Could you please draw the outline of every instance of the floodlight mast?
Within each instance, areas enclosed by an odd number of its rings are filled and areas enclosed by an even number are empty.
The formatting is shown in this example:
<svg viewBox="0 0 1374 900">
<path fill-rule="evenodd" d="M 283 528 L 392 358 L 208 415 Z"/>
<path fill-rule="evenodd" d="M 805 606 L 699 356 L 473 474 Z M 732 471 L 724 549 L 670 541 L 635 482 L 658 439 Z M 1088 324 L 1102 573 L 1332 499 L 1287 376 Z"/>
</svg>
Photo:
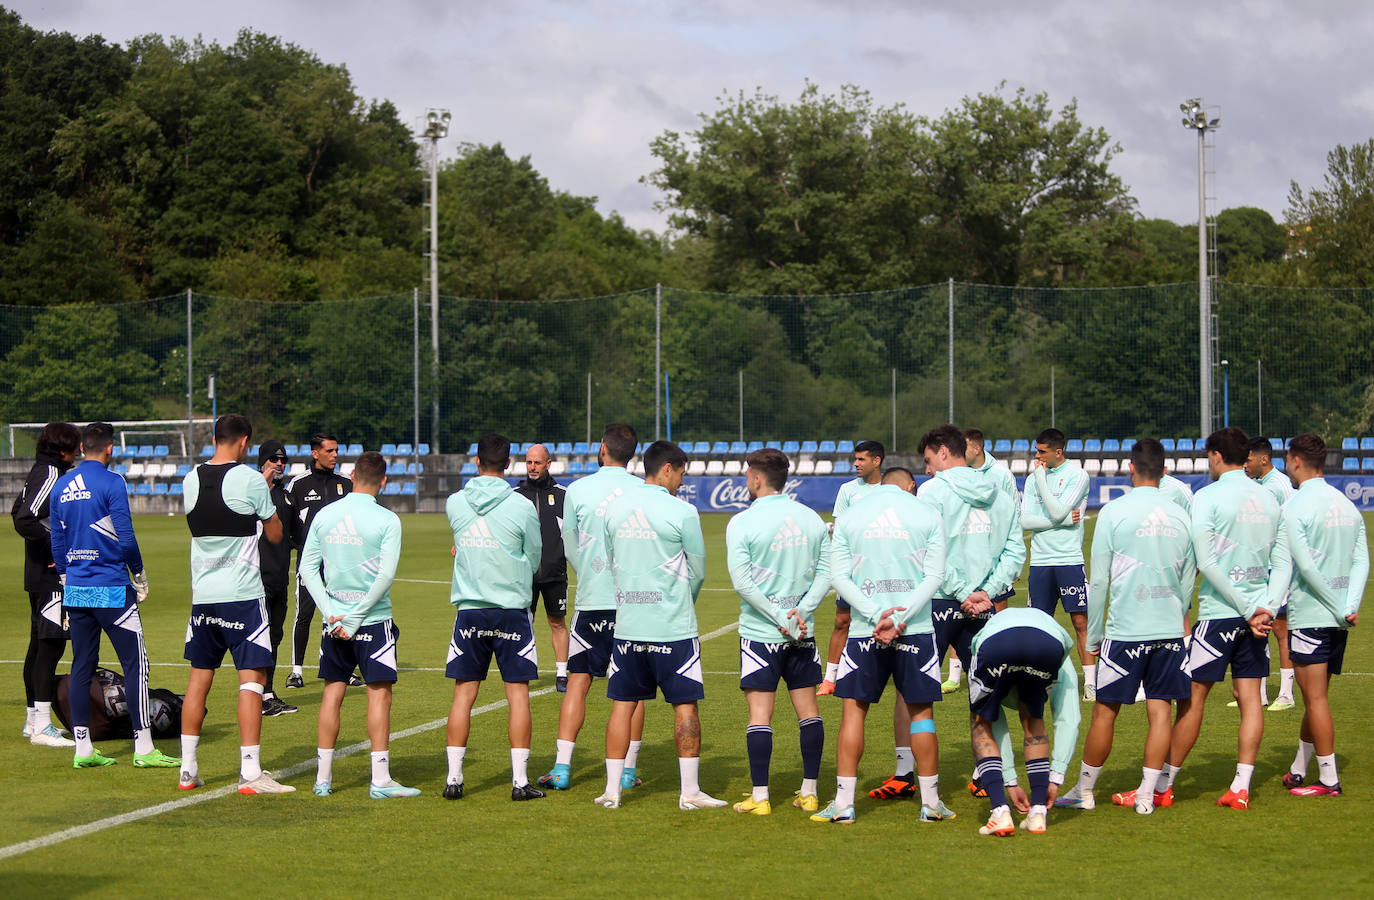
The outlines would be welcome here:
<svg viewBox="0 0 1374 900">
<path fill-rule="evenodd" d="M 437 215 L 438 201 L 437 179 L 438 169 L 437 141 L 447 136 L 452 116 L 449 110 L 440 108 L 430 108 L 426 110 L 424 129 L 422 135 L 430 144 L 429 253 L 429 273 L 431 308 L 431 347 L 432 353 L 431 380 L 433 389 L 431 452 L 436 454 L 440 452 L 438 380 L 439 354 L 439 323 Z"/>
<path fill-rule="evenodd" d="M 1212 363 L 1211 358 L 1211 301 L 1207 254 L 1207 230 L 1205 157 L 1207 132 L 1219 129 L 1220 117 L 1208 118 L 1202 97 L 1188 99 L 1179 105 L 1183 113 L 1182 126 L 1196 131 L 1198 138 L 1198 192 L 1199 214 L 1198 222 L 1199 343 L 1200 433 L 1204 438 L 1211 433 L 1214 425 Z"/>
</svg>

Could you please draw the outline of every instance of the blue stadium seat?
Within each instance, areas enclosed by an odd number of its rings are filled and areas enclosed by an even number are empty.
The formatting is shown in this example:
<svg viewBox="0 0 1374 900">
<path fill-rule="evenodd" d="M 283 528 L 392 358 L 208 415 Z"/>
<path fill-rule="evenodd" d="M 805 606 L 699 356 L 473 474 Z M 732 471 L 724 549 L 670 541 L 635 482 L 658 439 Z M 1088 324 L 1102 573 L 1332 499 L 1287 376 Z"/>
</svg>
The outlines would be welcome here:
<svg viewBox="0 0 1374 900">
<path fill-rule="evenodd" d="M 1084 452 L 1092 454 L 1101 453 L 1103 448 L 1100 439 L 1087 439 L 1084 444 Z"/>
<path fill-rule="evenodd" d="M 1106 453 L 1119 453 L 1121 448 L 1120 443 L 1117 439 L 1107 439 L 1102 442 L 1101 452 Z"/>
<path fill-rule="evenodd" d="M 122 476 L 126 476 L 129 470 L 129 465 L 120 463 L 112 467 L 112 471 Z"/>
<path fill-rule="evenodd" d="M 214 453 L 214 449 L 213 445 L 204 445 L 199 455 L 203 459 L 208 459 L 212 457 Z M 249 454 L 250 458 L 256 459 L 258 452 L 258 446 L 254 445 Z"/>
<path fill-rule="evenodd" d="M 170 453 L 170 448 L 166 445 L 157 445 L 154 449 L 154 457 L 167 457 Z"/>
<path fill-rule="evenodd" d="M 1083 441 L 1079 439 L 1070 439 L 1066 441 L 1065 453 L 1076 454 L 1084 453 L 1084 448 Z"/>
<path fill-rule="evenodd" d="M 710 452 L 712 456 L 723 456 L 729 454 L 729 442 L 723 441 L 717 441 L 712 443 Z"/>
<path fill-rule="evenodd" d="M 1014 439 L 1011 449 L 1011 452 L 1016 453 L 1028 453 L 1030 450 L 1030 442 L 1025 439 Z"/>
<path fill-rule="evenodd" d="M 817 452 L 821 454 L 833 454 L 837 453 L 836 442 L 831 440 L 824 440 L 819 443 L 818 451 Z"/>
<path fill-rule="evenodd" d="M 848 474 L 852 471 L 850 461 L 846 460 L 839 460 L 835 462 L 833 472 L 836 474 Z"/>
<path fill-rule="evenodd" d="M 1341 450 L 1358 450 L 1358 439 L 1353 437 L 1344 437 L 1342 443 Z"/>
<path fill-rule="evenodd" d="M 400 493 L 403 495 L 415 495 L 417 492 L 417 485 L 413 482 L 406 482 L 401 485 L 401 489 Z"/>
<path fill-rule="evenodd" d="M 1275 437 L 1276 438 L 1270 438 L 1270 445 L 1272 450 L 1281 453 L 1285 450 L 1285 443 L 1284 439 Z"/>
<path fill-rule="evenodd" d="M 571 442 L 557 442 L 554 451 L 555 455 L 562 456 L 572 455 L 574 451 L 573 446 Z"/>
<path fill-rule="evenodd" d="M 819 447 L 818 442 L 812 440 L 802 441 L 800 447 L 800 452 L 804 454 L 815 454 L 819 452 Z"/>
<path fill-rule="evenodd" d="M 707 455 L 711 452 L 710 447 L 710 442 L 706 441 L 697 441 L 692 446 L 690 452 L 696 455 Z"/>
<path fill-rule="evenodd" d="M 1366 436 L 1361 439 L 1359 448 L 1361 451 L 1374 450 L 1374 437 Z"/>
<path fill-rule="evenodd" d="M 191 466 L 187 464 L 180 464 L 176 470 L 175 477 L 179 478 L 183 478 L 191 471 Z"/>
<path fill-rule="evenodd" d="M 1174 439 L 1168 438 L 1162 438 L 1160 440 L 1163 447 L 1166 452 L 1171 452 L 1175 451 L 1175 443 Z"/>
<path fill-rule="evenodd" d="M 1137 439 L 1131 438 L 1121 440 L 1121 453 L 1129 453 L 1136 442 Z"/>
<path fill-rule="evenodd" d="M 126 481 L 126 492 L 128 495 L 132 495 L 135 493 L 136 487 L 134 484 Z"/>
<path fill-rule="evenodd" d="M 1374 473 L 1374 457 L 1364 457 L 1362 460 L 1362 470 L 1366 473 Z"/>
<path fill-rule="evenodd" d="M 1359 468 L 1359 460 L 1355 457 L 1347 457 L 1342 460 L 1342 472 L 1358 472 Z"/>
<path fill-rule="evenodd" d="M 381 445 L 380 452 L 383 456 L 395 456 L 397 453 L 397 446 L 393 443 L 385 443 Z M 475 454 L 475 443 L 471 452 L 471 454 Z"/>
<path fill-rule="evenodd" d="M 137 456 L 140 458 L 153 458 L 155 449 L 153 445 L 139 445 L 137 451 Z"/>
<path fill-rule="evenodd" d="M 1176 450 L 1179 452 L 1187 451 L 1191 452 L 1194 448 L 1193 440 L 1190 438 L 1179 438 L 1176 442 Z"/>
<path fill-rule="evenodd" d="M 781 450 L 783 445 L 778 441 L 774 440 L 765 442 L 765 448 Z"/>
<path fill-rule="evenodd" d="M 1281 456 L 1276 456 L 1272 459 L 1272 463 L 1275 468 L 1280 471 L 1284 471 L 1286 464 L 1284 458 Z"/>
<path fill-rule="evenodd" d="M 153 484 L 152 491 L 152 495 L 166 495 L 168 492 L 168 484 L 161 482 Z"/>
<path fill-rule="evenodd" d="M 346 455 L 350 457 L 356 457 L 361 456 L 364 451 L 364 449 L 362 445 L 358 443 L 351 443 L 347 445 Z"/>
<path fill-rule="evenodd" d="M 408 443 L 398 444 L 396 448 L 396 454 L 400 456 L 411 456 L 414 452 L 414 447 Z"/>
<path fill-rule="evenodd" d="M 598 462 L 594 461 L 590 461 L 583 464 L 583 474 L 593 474 L 598 471 L 600 467 Z"/>
<path fill-rule="evenodd" d="M 136 487 L 134 493 L 140 496 L 147 496 L 152 494 L 151 487 L 148 483 L 139 483 Z"/>
<path fill-rule="evenodd" d="M 583 463 L 577 460 L 568 463 L 566 470 L 566 475 L 579 475 L 583 473 Z"/>
<path fill-rule="evenodd" d="M 398 483 L 388 482 L 384 487 L 382 493 L 387 496 L 398 495 L 400 491 L 400 487 Z"/>
<path fill-rule="evenodd" d="M 747 451 L 747 444 L 743 441 L 735 441 L 730 443 L 729 447 L 727 452 L 732 455 L 736 455 L 745 454 Z"/>
<path fill-rule="evenodd" d="M 794 455 L 800 452 L 800 441 L 790 440 L 782 443 L 781 449 L 784 454 L 790 455 Z"/>
<path fill-rule="evenodd" d="M 419 455 L 424 456 L 430 455 L 430 447 L 428 443 L 422 442 L 418 446 L 418 451 Z"/>
<path fill-rule="evenodd" d="M 1000 439 L 995 442 L 993 450 L 994 453 L 1006 453 L 1011 452 L 1012 446 L 1010 441 L 1006 439 Z"/>
<path fill-rule="evenodd" d="M 572 454 L 578 456 L 584 456 L 596 452 L 591 449 L 591 445 L 586 442 L 575 442 L 572 447 Z"/>
<path fill-rule="evenodd" d="M 747 446 L 746 453 L 751 453 L 764 448 L 761 441 L 750 441 Z"/>
<path fill-rule="evenodd" d="M 466 452 L 466 456 L 476 456 L 477 452 L 477 445 L 474 441 L 474 443 L 470 444 Z"/>
<path fill-rule="evenodd" d="M 476 475 L 478 470 L 475 462 L 468 462 L 464 463 L 460 471 L 460 475 Z"/>
<path fill-rule="evenodd" d="M 854 445 L 852 440 L 842 440 L 837 443 L 836 452 L 840 454 L 852 454 L 854 450 Z"/>
<path fill-rule="evenodd" d="M 181 482 L 175 482 L 169 486 L 168 494 L 172 496 L 183 496 L 183 486 Z"/>
</svg>

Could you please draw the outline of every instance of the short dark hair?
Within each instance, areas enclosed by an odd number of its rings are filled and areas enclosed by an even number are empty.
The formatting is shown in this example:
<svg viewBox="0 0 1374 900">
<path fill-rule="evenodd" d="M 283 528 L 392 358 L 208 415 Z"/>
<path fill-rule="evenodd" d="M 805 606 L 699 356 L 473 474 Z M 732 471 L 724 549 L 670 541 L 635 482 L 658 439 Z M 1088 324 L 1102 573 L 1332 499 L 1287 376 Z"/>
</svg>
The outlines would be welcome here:
<svg viewBox="0 0 1374 900">
<path fill-rule="evenodd" d="M 973 427 L 963 429 L 963 433 L 966 443 L 966 450 L 968 444 L 977 444 L 982 447 L 985 443 L 985 435 L 980 429 Z"/>
<path fill-rule="evenodd" d="M 338 443 L 337 438 L 331 433 L 323 432 L 319 432 L 311 436 L 309 443 L 312 451 L 321 449 L 326 441 L 332 441 Z"/>
<path fill-rule="evenodd" d="M 1314 469 L 1317 473 L 1321 473 L 1324 469 L 1327 451 L 1327 446 L 1324 441 L 1319 435 L 1312 433 L 1302 433 L 1290 439 L 1288 447 L 1288 455 L 1300 458 L 1305 464 Z"/>
<path fill-rule="evenodd" d="M 967 453 L 967 444 L 963 432 L 952 424 L 945 424 L 936 427 L 927 432 L 921 439 L 918 446 L 918 452 L 924 454 L 927 449 L 937 451 L 944 446 L 953 455 L 959 457 L 965 457 Z"/>
<path fill-rule="evenodd" d="M 497 469 L 504 471 L 509 464 L 511 443 L 509 439 L 500 434 L 488 433 L 480 437 L 477 443 L 477 453 L 479 469 Z"/>
<path fill-rule="evenodd" d="M 882 480 L 884 484 L 894 484 L 904 488 L 907 486 L 915 483 L 915 477 L 911 471 L 903 467 L 894 467 L 889 468 L 884 472 Z"/>
<path fill-rule="evenodd" d="M 853 453 L 864 452 L 878 459 L 885 459 L 885 449 L 881 442 L 874 440 L 864 440 L 855 445 Z"/>
<path fill-rule="evenodd" d="M 231 443 L 242 437 L 251 438 L 253 429 L 251 424 L 247 418 L 239 414 L 230 413 L 219 417 L 214 424 L 213 433 L 214 443 L 219 444 Z"/>
<path fill-rule="evenodd" d="M 1063 450 L 1066 445 L 1066 438 L 1064 433 L 1056 428 L 1046 428 L 1035 439 L 1035 444 L 1044 444 L 1050 449 L 1059 450 Z"/>
<path fill-rule="evenodd" d="M 114 429 L 111 424 L 103 422 L 95 422 L 89 424 L 82 430 L 81 443 L 84 451 L 88 454 L 101 452 L 112 445 L 114 441 Z"/>
<path fill-rule="evenodd" d="M 352 471 L 352 481 L 368 485 L 380 484 L 387 471 L 387 464 L 385 459 L 378 451 L 367 451 L 359 456 Z"/>
<path fill-rule="evenodd" d="M 763 474 L 766 482 L 772 488 L 780 491 L 785 487 L 790 465 L 788 457 L 779 450 L 774 448 L 763 448 L 747 454 L 745 462 L 748 468 L 756 468 Z"/>
<path fill-rule="evenodd" d="M 36 445 L 36 454 L 51 457 L 57 457 L 77 451 L 81 445 L 81 432 L 75 425 L 65 422 L 54 422 L 46 424 L 39 434 Z"/>
<path fill-rule="evenodd" d="M 627 464 L 633 456 L 638 446 L 637 434 L 634 428 L 628 424 L 618 423 L 611 423 L 605 426 L 602 438 L 602 442 L 610 459 L 621 464 Z"/>
<path fill-rule="evenodd" d="M 1272 444 L 1270 438 L 1259 436 L 1251 439 L 1249 443 L 1249 452 L 1262 454 L 1265 458 L 1272 458 Z"/>
<path fill-rule="evenodd" d="M 1154 438 L 1142 438 L 1133 445 L 1130 451 L 1130 460 L 1139 476 L 1148 480 L 1158 480 L 1162 477 L 1165 463 L 1165 453 L 1162 443 Z"/>
<path fill-rule="evenodd" d="M 685 467 L 688 461 L 686 453 L 677 445 L 667 441 L 655 441 L 645 448 L 643 459 L 646 474 L 653 475 L 660 471 L 665 464 L 677 469 Z"/>
<path fill-rule="evenodd" d="M 1229 426 L 1212 433 L 1206 440 L 1205 445 L 1206 452 L 1218 452 L 1224 462 L 1228 465 L 1242 465 L 1247 461 L 1250 448 L 1250 442 L 1245 432 L 1237 426 Z"/>
</svg>

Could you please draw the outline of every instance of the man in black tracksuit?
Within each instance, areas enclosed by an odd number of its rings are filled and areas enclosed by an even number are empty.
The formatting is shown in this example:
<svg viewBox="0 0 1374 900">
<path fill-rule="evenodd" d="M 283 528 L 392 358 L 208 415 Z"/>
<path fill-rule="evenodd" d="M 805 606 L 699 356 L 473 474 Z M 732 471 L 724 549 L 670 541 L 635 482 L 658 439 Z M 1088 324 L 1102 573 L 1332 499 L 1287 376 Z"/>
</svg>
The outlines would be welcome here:
<svg viewBox="0 0 1374 900">
<path fill-rule="evenodd" d="M 534 579 L 531 613 L 537 611 L 539 599 L 543 596 L 546 615 L 551 631 L 556 665 L 556 689 L 565 693 L 567 685 L 567 663 L 569 651 L 569 633 L 566 626 L 567 590 L 567 570 L 561 536 L 564 511 L 565 488 L 555 482 L 549 472 L 550 456 L 543 444 L 534 444 L 526 453 L 527 477 L 516 485 L 515 491 L 534 503 L 541 524 L 542 558 Z"/>
<path fill-rule="evenodd" d="M 288 608 L 291 542 L 287 539 L 273 544 L 263 533 L 258 540 L 260 569 L 269 619 L 269 634 L 274 664 L 267 669 L 262 711 L 263 716 L 276 716 L 297 712 L 298 708 L 282 700 L 274 691 L 274 679 L 279 645 L 282 639 Z M 264 441 L 259 450 L 258 461 L 260 471 L 269 476 L 271 497 L 279 518 L 284 523 L 291 522 L 291 508 L 287 500 L 285 473 L 290 461 L 280 440 Z"/>
<path fill-rule="evenodd" d="M 292 672 L 286 683 L 287 688 L 303 688 L 303 663 L 317 605 L 299 578 L 299 555 L 314 517 L 320 509 L 351 492 L 351 480 L 336 473 L 338 442 L 332 434 L 317 433 L 310 440 L 312 465 L 307 472 L 291 480 L 286 489 L 286 498 L 291 516 L 286 524 L 292 545 L 297 551 L 296 607 L 292 633 Z M 350 684 L 356 681 L 355 675 Z"/>
<path fill-rule="evenodd" d="M 35 462 L 12 510 L 12 523 L 25 542 L 24 586 L 30 601 L 30 641 L 23 668 L 27 710 L 24 734 L 35 746 L 72 747 L 75 743 L 64 736 L 51 717 L 51 706 L 55 696 L 56 668 L 66 648 L 68 638 L 62 611 L 63 588 L 52 558 L 49 523 L 51 491 L 59 477 L 71 469 L 80 451 L 81 433 L 77 427 L 68 423 L 48 423 L 38 437 Z"/>
</svg>

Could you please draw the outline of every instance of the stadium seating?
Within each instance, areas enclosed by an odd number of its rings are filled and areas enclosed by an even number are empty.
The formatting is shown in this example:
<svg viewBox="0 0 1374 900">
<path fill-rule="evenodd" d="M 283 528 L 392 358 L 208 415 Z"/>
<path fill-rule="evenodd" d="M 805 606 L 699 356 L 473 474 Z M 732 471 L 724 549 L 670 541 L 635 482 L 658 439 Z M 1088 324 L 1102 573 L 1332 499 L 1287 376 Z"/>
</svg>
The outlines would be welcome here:
<svg viewBox="0 0 1374 900">
<path fill-rule="evenodd" d="M 1102 462 L 1100 459 L 1091 457 L 1084 460 L 1083 467 L 1086 473 L 1091 476 L 1096 476 L 1100 474 L 1102 469 Z"/>
<path fill-rule="evenodd" d="M 1012 448 L 1011 441 L 1006 439 L 1000 439 L 994 442 L 993 452 L 996 454 L 1001 454 L 1010 453 Z"/>
<path fill-rule="evenodd" d="M 1101 441 L 1098 439 L 1087 439 L 1084 444 L 1084 452 L 1090 454 L 1100 454 L 1103 450 Z"/>
<path fill-rule="evenodd" d="M 781 449 L 783 453 L 789 456 L 793 456 L 801 452 L 801 447 L 800 442 L 796 441 L 785 441 L 782 446 Z"/>
<path fill-rule="evenodd" d="M 396 448 L 396 455 L 401 456 L 412 456 L 414 452 L 414 447 L 408 443 L 403 444 L 398 444 Z"/>
<path fill-rule="evenodd" d="M 424 456 L 430 455 L 430 447 L 428 443 L 421 442 L 418 446 L 418 451 L 419 455 Z"/>
<path fill-rule="evenodd" d="M 569 442 L 557 442 L 554 451 L 555 455 L 564 456 L 573 455 L 573 445 Z"/>
<path fill-rule="evenodd" d="M 385 443 L 381 445 L 380 452 L 382 455 L 388 457 L 397 455 L 397 445 L 393 443 Z M 476 446 L 474 443 L 469 455 L 475 455 L 476 451 Z"/>
<path fill-rule="evenodd" d="M 572 447 L 572 455 L 577 456 L 585 456 L 594 454 L 596 451 L 592 449 L 591 445 L 586 442 L 575 442 Z"/>
<path fill-rule="evenodd" d="M 710 453 L 714 456 L 722 456 L 729 453 L 729 443 L 724 441 L 716 441 L 711 446 Z"/>
<path fill-rule="evenodd" d="M 1065 452 L 1067 454 L 1078 455 L 1084 453 L 1084 446 L 1083 441 L 1076 439 L 1070 439 L 1066 441 Z"/>
<path fill-rule="evenodd" d="M 151 485 L 145 482 L 141 482 L 135 486 L 134 494 L 138 496 L 149 496 L 152 492 Z"/>
<path fill-rule="evenodd" d="M 1029 453 L 1031 449 L 1030 441 L 1024 439 L 1017 439 L 1012 442 L 1011 452 L 1017 454 L 1022 454 Z"/>
<path fill-rule="evenodd" d="M 688 464 L 686 474 L 692 476 L 700 476 L 706 474 L 706 461 L 701 459 L 691 459 Z"/>
<path fill-rule="evenodd" d="M 836 453 L 846 455 L 854 453 L 854 444 L 852 440 L 842 440 L 838 442 L 836 449 Z"/>
<path fill-rule="evenodd" d="M 724 462 L 723 474 L 727 476 L 736 476 L 742 474 L 743 470 L 743 460 L 737 459 L 729 459 Z"/>
<path fill-rule="evenodd" d="M 1116 439 L 1107 439 L 1102 442 L 1101 452 L 1105 454 L 1112 454 L 1119 453 L 1121 449 L 1120 442 Z"/>
<path fill-rule="evenodd" d="M 208 459 L 212 457 L 214 453 L 214 449 L 213 445 L 204 445 L 199 455 L 203 459 Z M 251 459 L 256 459 L 258 452 L 258 447 L 255 445 L 251 450 L 249 455 Z"/>
<path fill-rule="evenodd" d="M 718 476 L 724 474 L 724 461 L 716 459 L 705 462 L 705 469 L 704 474 L 708 476 Z"/>
<path fill-rule="evenodd" d="M 169 486 L 168 494 L 172 496 L 183 496 L 183 484 L 179 482 L 175 482 Z"/>
<path fill-rule="evenodd" d="M 1364 451 L 1374 451 L 1374 436 L 1369 436 L 1361 438 L 1359 450 Z"/>
<path fill-rule="evenodd" d="M 747 446 L 746 453 L 752 453 L 763 448 L 764 446 L 762 442 L 758 441 L 750 441 Z"/>
<path fill-rule="evenodd" d="M 814 475 L 817 463 L 814 459 L 803 457 L 798 463 L 793 474 L 800 476 Z"/>
<path fill-rule="evenodd" d="M 1171 438 L 1161 438 L 1161 443 L 1166 453 L 1174 452 L 1176 448 L 1175 440 Z"/>
<path fill-rule="evenodd" d="M 1111 458 L 1106 458 L 1099 461 L 1100 465 L 1100 474 L 1103 476 L 1115 476 L 1118 472 L 1118 460 Z M 1124 469 L 1125 474 L 1129 474 L 1129 469 Z"/>
<path fill-rule="evenodd" d="M 140 463 L 133 463 L 128 465 L 125 473 L 125 477 L 130 480 L 135 480 L 144 477 L 144 464 Z"/>
<path fill-rule="evenodd" d="M 1277 456 L 1273 458 L 1272 462 L 1275 468 L 1280 471 L 1285 471 L 1285 459 L 1281 456 Z"/>
<path fill-rule="evenodd" d="M 1359 459 L 1355 457 L 1345 457 L 1342 461 L 1342 472 L 1357 473 L 1359 470 Z"/>
<path fill-rule="evenodd" d="M 765 448 L 771 449 L 782 450 L 782 446 L 779 441 L 773 440 L 775 441 L 765 441 Z"/>
<path fill-rule="evenodd" d="M 805 456 L 810 455 L 814 455 L 820 452 L 818 442 L 813 440 L 802 441 L 799 450 L 800 453 Z"/>
<path fill-rule="evenodd" d="M 1374 473 L 1374 457 L 1366 457 L 1362 459 L 1361 467 L 1363 472 L 1367 474 Z"/>
<path fill-rule="evenodd" d="M 162 482 L 158 482 L 152 485 L 152 494 L 156 496 L 159 495 L 166 495 L 168 492 L 168 485 Z"/>
<path fill-rule="evenodd" d="M 819 443 L 817 452 L 821 454 L 828 454 L 832 455 L 837 453 L 836 442 L 829 440 L 824 440 Z"/>
<path fill-rule="evenodd" d="M 475 462 L 471 461 L 464 463 L 460 471 L 460 475 L 467 476 L 471 475 L 474 476 L 477 474 L 477 466 Z"/>
<path fill-rule="evenodd" d="M 1121 440 L 1121 452 L 1128 455 L 1136 442 L 1135 438 L 1129 438 Z"/>
<path fill-rule="evenodd" d="M 827 459 L 817 460 L 815 467 L 815 475 L 824 475 L 833 474 L 835 462 Z"/>
<path fill-rule="evenodd" d="M 729 444 L 728 453 L 732 455 L 744 455 L 747 451 L 747 444 L 743 441 L 734 441 Z"/>
<path fill-rule="evenodd" d="M 834 462 L 834 468 L 833 470 L 835 474 L 848 474 L 852 472 L 852 465 L 850 461 L 842 459 Z"/>
<path fill-rule="evenodd" d="M 405 482 L 401 484 L 400 494 L 405 495 L 415 495 L 417 492 L 417 486 L 415 482 Z"/>
<path fill-rule="evenodd" d="M 362 445 L 357 443 L 349 443 L 343 455 L 356 458 L 364 453 L 364 449 Z"/>
</svg>

